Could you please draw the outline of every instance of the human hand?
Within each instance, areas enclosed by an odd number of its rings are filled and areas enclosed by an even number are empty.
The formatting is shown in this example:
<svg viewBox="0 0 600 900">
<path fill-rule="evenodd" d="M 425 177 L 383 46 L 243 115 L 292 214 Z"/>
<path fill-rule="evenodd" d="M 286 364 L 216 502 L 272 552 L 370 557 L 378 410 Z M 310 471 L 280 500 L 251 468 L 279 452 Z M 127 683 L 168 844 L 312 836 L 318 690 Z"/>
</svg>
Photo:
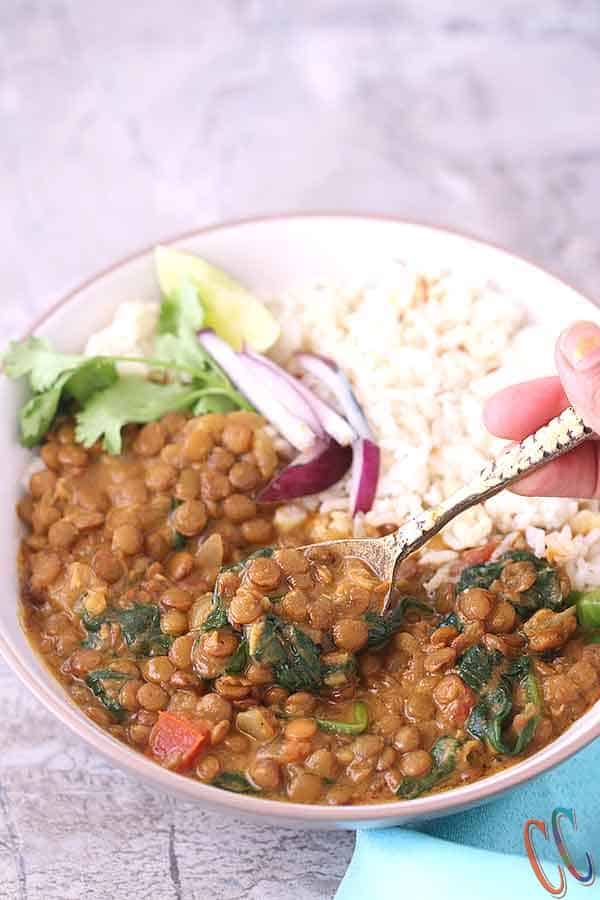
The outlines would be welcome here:
<svg viewBox="0 0 600 900">
<path fill-rule="evenodd" d="M 600 434 L 600 328 L 594 322 L 577 322 L 562 333 L 556 344 L 555 355 L 558 376 L 538 379 L 509 387 L 490 397 L 484 412 L 484 421 L 489 431 L 498 436 L 517 441 L 532 433 L 570 405 L 574 406 L 585 422 L 596 434 Z M 600 497 L 600 441 L 592 439 L 582 444 L 573 451 L 557 459 L 516 483 L 512 488 L 516 493 L 532 496 L 558 496 L 583 498 Z"/>
</svg>

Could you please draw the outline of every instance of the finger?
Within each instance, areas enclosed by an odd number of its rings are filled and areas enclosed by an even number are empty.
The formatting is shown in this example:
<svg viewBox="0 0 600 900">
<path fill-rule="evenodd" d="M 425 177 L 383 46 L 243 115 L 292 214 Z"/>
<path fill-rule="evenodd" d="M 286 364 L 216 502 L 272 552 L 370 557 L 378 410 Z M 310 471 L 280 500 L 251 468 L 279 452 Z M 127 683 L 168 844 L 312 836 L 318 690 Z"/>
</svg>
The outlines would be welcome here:
<svg viewBox="0 0 600 900">
<path fill-rule="evenodd" d="M 598 442 L 588 441 L 567 454 L 549 463 L 511 486 L 513 492 L 528 496 L 543 496 L 591 498 L 600 496 L 600 467 L 599 446 Z"/>
<path fill-rule="evenodd" d="M 566 408 L 569 404 L 566 396 L 558 377 L 554 376 L 530 381 L 514 385 L 498 392 L 488 400 L 484 412 L 484 422 L 490 432 L 500 437 L 515 440 L 520 440 L 532 433 Z"/>
<path fill-rule="evenodd" d="M 600 329 L 594 322 L 577 322 L 561 334 L 557 344 L 555 355 L 558 372 L 567 397 L 587 424 L 596 432 L 600 432 Z"/>
</svg>

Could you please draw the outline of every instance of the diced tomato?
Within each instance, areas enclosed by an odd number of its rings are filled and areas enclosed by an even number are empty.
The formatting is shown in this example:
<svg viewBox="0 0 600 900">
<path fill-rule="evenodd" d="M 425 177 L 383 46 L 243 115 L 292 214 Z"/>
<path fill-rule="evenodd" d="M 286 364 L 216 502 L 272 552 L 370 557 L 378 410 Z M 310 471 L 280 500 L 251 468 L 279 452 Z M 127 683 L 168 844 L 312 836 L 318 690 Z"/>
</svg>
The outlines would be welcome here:
<svg viewBox="0 0 600 900">
<path fill-rule="evenodd" d="M 450 566 L 449 571 L 452 576 L 456 576 L 465 568 L 469 566 L 482 564 L 488 561 L 499 543 L 499 540 L 491 540 L 483 546 L 471 549 L 463 552 L 459 559 Z"/>
<path fill-rule="evenodd" d="M 149 747 L 154 757 L 167 767 L 180 771 L 190 767 L 200 753 L 209 744 L 210 727 L 205 721 L 188 719 L 162 710 L 158 715 L 158 719 L 152 729 L 149 740 Z"/>
<path fill-rule="evenodd" d="M 494 551 L 499 544 L 499 540 L 492 540 L 480 547 L 471 549 L 462 554 L 461 562 L 464 564 L 464 567 L 468 566 L 477 565 L 488 561 Z"/>
</svg>

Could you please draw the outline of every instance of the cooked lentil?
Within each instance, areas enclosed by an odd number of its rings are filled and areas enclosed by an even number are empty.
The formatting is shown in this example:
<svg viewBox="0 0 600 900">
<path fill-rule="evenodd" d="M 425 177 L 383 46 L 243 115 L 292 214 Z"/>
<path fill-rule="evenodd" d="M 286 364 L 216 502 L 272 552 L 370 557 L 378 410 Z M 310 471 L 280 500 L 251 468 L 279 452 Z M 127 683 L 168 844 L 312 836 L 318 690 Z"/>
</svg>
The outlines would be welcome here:
<svg viewBox="0 0 600 900">
<path fill-rule="evenodd" d="M 327 548 L 306 554 L 295 548 L 310 542 L 316 522 L 310 520 L 278 534 L 274 509 L 259 505 L 254 497 L 279 463 L 261 418 L 248 412 L 187 418 L 178 412 L 141 428 L 127 428 L 123 455 L 117 458 L 77 446 L 70 422 L 61 422 L 41 450 L 45 469 L 34 474 L 17 510 L 27 530 L 20 552 L 25 627 L 31 640 L 85 714 L 117 738 L 165 765 L 203 782 L 283 800 L 306 803 L 368 803 L 457 786 L 495 772 L 546 745 L 600 697 L 600 645 L 587 643 L 566 600 L 570 588 L 563 572 L 546 572 L 561 599 L 550 608 L 532 608 L 541 564 L 521 553 L 491 565 L 489 577 L 478 575 L 493 548 L 467 552 L 454 577 L 431 597 L 424 587 L 434 572 L 415 557 L 402 564 L 398 588 L 414 601 L 387 618 L 380 615 L 385 586 L 357 560 L 340 560 Z M 491 714 L 485 700 L 490 690 L 502 690 L 507 709 L 498 737 L 486 730 Z M 440 771 L 440 740 L 453 759 L 449 770 Z"/>
</svg>

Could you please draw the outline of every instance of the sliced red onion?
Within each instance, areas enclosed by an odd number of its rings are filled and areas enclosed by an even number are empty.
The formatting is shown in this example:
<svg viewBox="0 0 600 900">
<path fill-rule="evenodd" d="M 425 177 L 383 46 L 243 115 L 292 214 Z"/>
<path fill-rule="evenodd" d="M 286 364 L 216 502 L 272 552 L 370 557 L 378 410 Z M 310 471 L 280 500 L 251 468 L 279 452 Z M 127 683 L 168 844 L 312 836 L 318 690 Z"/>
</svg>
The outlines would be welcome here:
<svg viewBox="0 0 600 900">
<path fill-rule="evenodd" d="M 366 513 L 371 509 L 375 498 L 379 476 L 380 458 L 380 451 L 378 446 L 368 438 L 361 437 L 353 444 L 352 472 L 350 490 L 350 508 L 353 516 L 359 512 Z"/>
<path fill-rule="evenodd" d="M 311 403 L 307 399 L 297 385 L 298 383 L 281 368 L 260 354 L 247 350 L 239 354 L 256 376 L 263 383 L 264 389 L 272 392 L 288 411 L 306 423 L 316 436 L 325 437 L 325 430 Z"/>
<path fill-rule="evenodd" d="M 269 358 L 248 349 L 242 355 L 250 358 L 270 371 L 272 377 L 281 379 L 295 392 L 300 395 L 316 417 L 318 426 L 342 445 L 351 445 L 358 435 L 348 422 L 305 385 Z M 285 400 L 282 396 L 282 401 L 286 406 Z"/>
<path fill-rule="evenodd" d="M 353 516 L 358 512 L 368 512 L 372 507 L 376 493 L 380 466 L 380 451 L 374 440 L 372 431 L 347 378 L 334 361 L 326 357 L 308 353 L 300 353 L 295 358 L 304 369 L 322 382 L 336 398 L 349 422 L 359 435 L 359 439 L 354 442 L 350 496 L 350 507 Z"/>
<path fill-rule="evenodd" d="M 309 451 L 302 453 L 289 465 L 275 476 L 268 486 L 258 496 L 258 501 L 265 503 L 286 501 L 318 493 L 327 489 L 341 479 L 350 466 L 352 458 L 352 449 L 348 446 L 342 446 L 331 438 L 324 440 L 317 440 Z"/>
<path fill-rule="evenodd" d="M 366 418 L 353 392 L 350 382 L 334 361 L 329 358 L 310 353 L 298 353 L 295 358 L 303 368 L 321 381 L 331 392 L 336 398 L 348 422 L 361 437 L 373 440 L 373 434 Z"/>
<path fill-rule="evenodd" d="M 299 417 L 291 412 L 272 391 L 265 389 L 264 381 L 256 374 L 256 367 L 251 367 L 243 356 L 235 352 L 232 347 L 210 330 L 203 330 L 198 333 L 199 342 L 213 358 L 235 385 L 254 406 L 280 433 L 288 442 L 301 451 L 306 451 L 314 445 L 315 433 L 311 427 Z"/>
</svg>

